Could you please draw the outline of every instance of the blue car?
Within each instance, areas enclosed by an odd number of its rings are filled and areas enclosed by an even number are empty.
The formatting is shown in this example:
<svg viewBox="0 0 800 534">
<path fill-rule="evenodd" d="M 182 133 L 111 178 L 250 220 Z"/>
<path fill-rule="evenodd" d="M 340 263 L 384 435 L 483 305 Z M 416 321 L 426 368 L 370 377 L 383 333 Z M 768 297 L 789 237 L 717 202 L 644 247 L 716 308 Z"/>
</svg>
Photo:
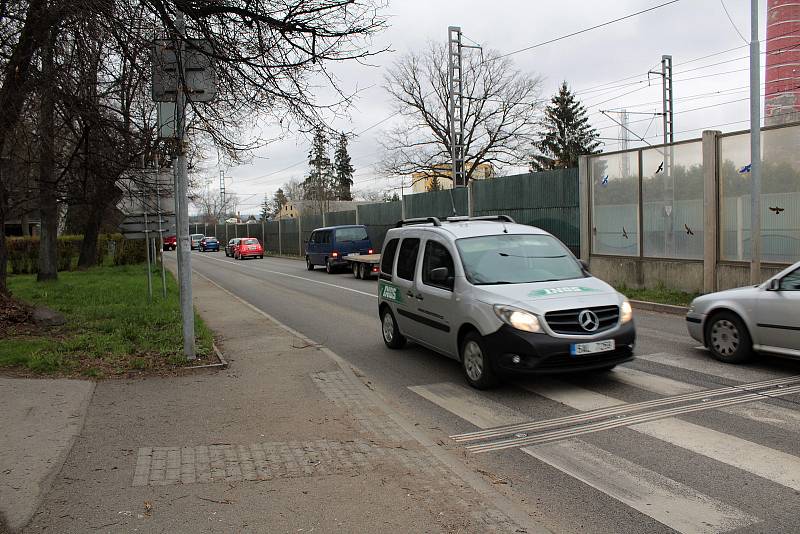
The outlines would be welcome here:
<svg viewBox="0 0 800 534">
<path fill-rule="evenodd" d="M 372 254 L 374 251 L 365 226 L 361 225 L 345 225 L 317 229 L 313 231 L 306 245 L 305 257 L 308 270 L 313 270 L 318 265 L 324 265 L 327 273 L 331 274 L 341 267 L 347 266 L 346 257 L 351 255 Z"/>
<path fill-rule="evenodd" d="M 202 252 L 211 251 L 216 252 L 220 250 L 220 246 L 219 241 L 214 237 L 210 236 L 206 236 L 200 240 L 198 249 Z"/>
</svg>

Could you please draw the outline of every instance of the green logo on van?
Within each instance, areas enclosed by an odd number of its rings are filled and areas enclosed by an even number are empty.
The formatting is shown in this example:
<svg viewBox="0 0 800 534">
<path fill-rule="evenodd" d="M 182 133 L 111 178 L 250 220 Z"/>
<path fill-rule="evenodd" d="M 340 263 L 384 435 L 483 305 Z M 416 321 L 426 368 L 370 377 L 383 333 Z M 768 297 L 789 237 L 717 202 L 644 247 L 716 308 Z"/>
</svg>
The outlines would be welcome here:
<svg viewBox="0 0 800 534">
<path fill-rule="evenodd" d="M 582 286 L 567 286 L 565 287 L 548 288 L 531 291 L 527 296 L 535 298 L 546 296 L 565 294 L 588 292 L 597 291 L 596 289 Z"/>
<path fill-rule="evenodd" d="M 381 281 L 379 291 L 380 298 L 398 303 L 402 302 L 401 292 L 399 288 L 393 285 Z"/>
</svg>

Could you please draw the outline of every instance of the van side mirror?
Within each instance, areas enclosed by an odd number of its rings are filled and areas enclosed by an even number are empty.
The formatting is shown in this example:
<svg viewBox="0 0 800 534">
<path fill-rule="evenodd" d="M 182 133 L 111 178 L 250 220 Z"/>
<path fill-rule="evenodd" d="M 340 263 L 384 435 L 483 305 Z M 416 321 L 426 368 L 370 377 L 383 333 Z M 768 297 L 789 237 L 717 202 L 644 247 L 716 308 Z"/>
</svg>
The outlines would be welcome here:
<svg viewBox="0 0 800 534">
<path fill-rule="evenodd" d="M 440 267 L 434 269 L 430 271 L 430 281 L 437 283 L 445 283 L 449 275 L 449 271 L 447 267 Z"/>
<path fill-rule="evenodd" d="M 771 279 L 767 287 L 768 292 L 769 291 L 779 291 L 780 289 L 780 280 L 776 279 Z"/>
</svg>

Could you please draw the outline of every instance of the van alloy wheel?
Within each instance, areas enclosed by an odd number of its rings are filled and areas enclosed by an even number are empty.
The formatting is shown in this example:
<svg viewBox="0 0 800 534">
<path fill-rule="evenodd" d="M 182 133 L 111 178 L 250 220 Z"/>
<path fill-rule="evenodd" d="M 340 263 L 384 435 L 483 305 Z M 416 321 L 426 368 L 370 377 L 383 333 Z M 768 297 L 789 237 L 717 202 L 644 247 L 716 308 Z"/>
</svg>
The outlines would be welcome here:
<svg viewBox="0 0 800 534">
<path fill-rule="evenodd" d="M 480 380 L 483 374 L 484 366 L 483 354 L 480 347 L 476 342 L 471 340 L 465 344 L 464 353 L 464 367 L 468 377 L 473 380 L 476 381 Z"/>
</svg>

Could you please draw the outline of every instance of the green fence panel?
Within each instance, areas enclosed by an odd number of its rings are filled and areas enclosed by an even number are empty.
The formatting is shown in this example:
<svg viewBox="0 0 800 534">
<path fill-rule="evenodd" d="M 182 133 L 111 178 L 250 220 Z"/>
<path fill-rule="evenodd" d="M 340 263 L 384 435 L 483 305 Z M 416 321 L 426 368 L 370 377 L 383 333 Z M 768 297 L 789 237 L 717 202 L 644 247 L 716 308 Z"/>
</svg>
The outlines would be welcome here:
<svg viewBox="0 0 800 534">
<path fill-rule="evenodd" d="M 399 201 L 395 201 L 362 205 L 358 206 L 358 216 L 359 224 L 365 225 L 373 247 L 377 250 L 381 249 L 387 231 L 391 228 L 395 226 L 402 216 L 402 209 Z"/>
<path fill-rule="evenodd" d="M 443 218 L 460 215 L 463 216 L 468 214 L 468 197 L 466 188 L 459 188 L 441 191 L 404 195 L 405 209 L 406 218 L 429 217 L 434 217 Z"/>
<path fill-rule="evenodd" d="M 346 211 L 334 212 L 326 213 L 326 225 L 328 226 L 349 225 L 356 224 L 356 213 L 353 209 L 353 211 Z"/>
<path fill-rule="evenodd" d="M 300 255 L 300 248 L 298 240 L 299 223 L 299 219 L 286 219 L 281 221 L 281 239 L 282 253 L 286 255 Z"/>
<path fill-rule="evenodd" d="M 273 254 L 280 253 L 282 244 L 279 237 L 279 227 L 281 223 L 277 221 L 269 221 L 264 224 L 264 236 L 263 245 L 266 251 Z"/>
<path fill-rule="evenodd" d="M 577 255 L 580 247 L 580 218 L 578 172 L 576 168 L 523 174 L 484 180 L 473 180 L 473 216 L 505 214 L 511 216 L 518 223 L 536 226 L 553 234 L 563 242 Z"/>
</svg>

